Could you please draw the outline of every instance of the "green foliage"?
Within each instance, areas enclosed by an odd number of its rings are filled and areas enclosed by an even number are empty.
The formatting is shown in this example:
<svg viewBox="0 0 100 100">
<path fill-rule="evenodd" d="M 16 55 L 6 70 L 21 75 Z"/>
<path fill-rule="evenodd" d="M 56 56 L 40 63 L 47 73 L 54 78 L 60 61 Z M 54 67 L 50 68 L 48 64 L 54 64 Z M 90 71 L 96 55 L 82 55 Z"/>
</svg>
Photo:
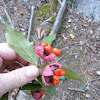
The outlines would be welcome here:
<svg viewBox="0 0 100 100">
<path fill-rule="evenodd" d="M 30 91 L 35 90 L 39 90 L 43 87 L 39 84 L 37 84 L 29 83 L 21 88 L 24 90 L 32 90 Z"/>
<path fill-rule="evenodd" d="M 8 100 L 8 91 L 7 93 L 3 95 L 0 99 L 1 100 Z"/>
<path fill-rule="evenodd" d="M 66 74 L 63 76 L 65 76 L 72 79 L 82 81 L 80 82 L 84 82 L 84 81 L 79 74 L 75 72 L 69 68 L 64 66 L 62 66 L 62 69 L 66 71 Z"/>
<path fill-rule="evenodd" d="M 54 13 L 56 11 L 57 5 L 57 0 L 50 0 L 50 3 L 46 4 L 45 4 L 40 7 L 39 8 L 35 13 L 38 17 L 44 17 L 48 14 L 50 15 L 47 17 L 51 17 L 52 13 Z"/>
<path fill-rule="evenodd" d="M 4 24 L 3 25 L 6 32 L 6 38 L 8 43 L 10 47 L 14 49 L 20 56 L 29 62 L 33 64 L 36 64 L 37 66 L 37 62 L 38 62 L 36 53 L 34 49 L 30 43 L 24 36 L 21 32 L 9 27 L 10 26 L 8 26 Z"/>
<path fill-rule="evenodd" d="M 45 17 L 48 12 L 49 14 L 50 10 L 50 2 L 49 4 L 45 4 L 40 7 L 38 11 L 35 12 L 36 15 L 40 17 L 43 16 L 41 17 Z"/>
<path fill-rule="evenodd" d="M 53 85 L 47 86 L 46 86 L 43 84 L 41 76 L 40 76 L 37 78 L 39 82 L 46 91 L 48 91 L 53 94 L 56 95 L 55 87 Z"/>
<path fill-rule="evenodd" d="M 50 46 L 54 40 L 55 40 L 56 36 L 55 34 L 47 36 L 42 40 L 41 44 L 42 43 L 45 42 L 49 42 L 48 43 Z"/>
<path fill-rule="evenodd" d="M 50 9 L 51 12 L 55 12 L 57 8 L 57 0 L 50 0 L 50 6 L 51 4 Z"/>
</svg>

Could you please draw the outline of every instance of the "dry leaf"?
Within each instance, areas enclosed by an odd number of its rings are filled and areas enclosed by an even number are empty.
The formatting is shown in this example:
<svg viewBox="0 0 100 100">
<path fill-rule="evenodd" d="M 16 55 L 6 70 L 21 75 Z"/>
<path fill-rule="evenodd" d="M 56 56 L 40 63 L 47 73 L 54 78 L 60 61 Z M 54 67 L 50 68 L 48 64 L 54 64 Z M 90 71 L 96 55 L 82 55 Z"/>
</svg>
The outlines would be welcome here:
<svg viewBox="0 0 100 100">
<path fill-rule="evenodd" d="M 15 88 L 11 94 L 12 97 L 15 97 L 17 95 L 18 89 L 19 88 Z"/>
<path fill-rule="evenodd" d="M 62 36 L 65 42 L 66 40 L 67 42 L 67 36 L 66 38 L 64 34 L 62 34 Z"/>
<path fill-rule="evenodd" d="M 83 52 L 85 55 L 87 52 L 87 48 L 85 48 Z"/>
<path fill-rule="evenodd" d="M 41 17 L 37 17 L 38 20 L 41 20 Z"/>
<path fill-rule="evenodd" d="M 84 40 L 83 40 L 78 42 L 80 43 L 78 44 L 82 45 L 86 43 L 88 41 Z"/>
<path fill-rule="evenodd" d="M 88 42 L 86 45 L 89 46 L 87 47 L 91 49 L 93 53 L 95 53 L 95 49 L 91 44 L 90 46 Z"/>
<path fill-rule="evenodd" d="M 41 39 L 44 35 L 45 37 L 45 31 L 44 29 L 41 33 Z"/>
<path fill-rule="evenodd" d="M 72 34 L 70 34 L 70 37 L 74 39 L 76 37 Z"/>
<path fill-rule="evenodd" d="M 18 1 L 11 1 L 11 4 L 13 4 L 17 2 Z"/>
<path fill-rule="evenodd" d="M 96 75 L 95 74 L 93 70 L 88 70 L 88 74 L 92 76 Z"/>
<path fill-rule="evenodd" d="M 41 26 L 39 24 L 36 28 L 37 35 L 38 39 L 41 39 L 45 34 L 45 30 L 42 30 Z"/>
<path fill-rule="evenodd" d="M 40 25 L 36 27 L 36 30 L 38 39 L 41 39 L 41 26 Z"/>
</svg>

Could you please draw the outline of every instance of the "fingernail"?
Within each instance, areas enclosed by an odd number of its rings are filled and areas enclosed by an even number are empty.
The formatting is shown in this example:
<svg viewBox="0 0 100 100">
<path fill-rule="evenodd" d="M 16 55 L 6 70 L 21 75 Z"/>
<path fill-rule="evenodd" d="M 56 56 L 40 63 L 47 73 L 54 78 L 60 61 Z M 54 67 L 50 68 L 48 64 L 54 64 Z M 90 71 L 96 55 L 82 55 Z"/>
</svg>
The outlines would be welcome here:
<svg viewBox="0 0 100 100">
<path fill-rule="evenodd" d="M 38 73 L 38 68 L 35 66 L 32 66 L 28 67 L 28 69 L 26 71 L 27 78 L 28 77 L 32 79 L 35 79 L 38 75 L 39 71 Z"/>
</svg>

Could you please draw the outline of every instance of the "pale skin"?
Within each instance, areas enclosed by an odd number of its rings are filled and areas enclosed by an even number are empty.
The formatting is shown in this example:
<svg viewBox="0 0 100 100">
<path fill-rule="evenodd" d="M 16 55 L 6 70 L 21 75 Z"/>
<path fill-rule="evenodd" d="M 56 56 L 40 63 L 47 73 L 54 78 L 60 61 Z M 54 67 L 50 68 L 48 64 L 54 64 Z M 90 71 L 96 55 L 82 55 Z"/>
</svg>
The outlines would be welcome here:
<svg viewBox="0 0 100 100">
<path fill-rule="evenodd" d="M 0 96 L 1 98 L 3 94 L 4 95 L 7 92 L 15 88 L 18 88 L 28 83 L 33 80 L 39 76 L 39 74 L 42 74 L 42 69 L 39 68 L 39 70 L 36 66 L 29 63 L 18 55 L 12 48 L 11 49 L 7 43 L 0 43 Z M 18 63 L 14 62 L 17 61 L 24 65 L 26 67 L 21 67 Z M 5 72 L 5 70 L 8 70 L 8 72 Z"/>
</svg>

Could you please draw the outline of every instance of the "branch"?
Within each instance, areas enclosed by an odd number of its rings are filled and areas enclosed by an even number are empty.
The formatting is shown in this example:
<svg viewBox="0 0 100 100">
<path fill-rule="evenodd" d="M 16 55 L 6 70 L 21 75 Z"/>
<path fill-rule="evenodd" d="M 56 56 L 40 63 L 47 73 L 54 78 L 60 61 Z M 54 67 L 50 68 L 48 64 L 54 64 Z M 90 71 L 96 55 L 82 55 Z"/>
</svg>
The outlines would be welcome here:
<svg viewBox="0 0 100 100">
<path fill-rule="evenodd" d="M 30 40 L 32 28 L 33 23 L 34 13 L 35 7 L 33 5 L 31 8 L 31 15 L 30 19 L 29 24 L 28 34 L 27 39 Z"/>
<path fill-rule="evenodd" d="M 61 0 L 58 0 L 59 4 L 62 5 L 62 4 Z"/>
<path fill-rule="evenodd" d="M 63 0 L 62 5 L 61 3 L 61 7 L 59 11 L 55 20 L 54 25 L 49 35 L 54 34 L 56 34 L 60 26 L 61 21 L 65 10 L 66 9 L 67 1 L 68 0 Z"/>
<path fill-rule="evenodd" d="M 13 23 L 12 25 L 12 21 L 7 11 L 7 7 L 4 1 L 5 0 L 2 0 L 3 4 L 5 8 L 4 9 L 6 15 L 10 23 L 12 28 L 14 28 Z"/>
<path fill-rule="evenodd" d="M 80 92 L 83 92 L 84 94 L 85 91 L 81 89 L 72 88 L 68 88 L 68 90 Z"/>
<path fill-rule="evenodd" d="M 83 89 L 90 83 L 94 81 L 100 80 L 100 78 L 95 78 L 97 79 L 93 79 L 89 81 L 84 85 L 82 89 Z"/>
<path fill-rule="evenodd" d="M 43 25 L 47 22 L 51 20 L 53 17 L 51 17 L 49 18 L 40 24 Z"/>
</svg>

